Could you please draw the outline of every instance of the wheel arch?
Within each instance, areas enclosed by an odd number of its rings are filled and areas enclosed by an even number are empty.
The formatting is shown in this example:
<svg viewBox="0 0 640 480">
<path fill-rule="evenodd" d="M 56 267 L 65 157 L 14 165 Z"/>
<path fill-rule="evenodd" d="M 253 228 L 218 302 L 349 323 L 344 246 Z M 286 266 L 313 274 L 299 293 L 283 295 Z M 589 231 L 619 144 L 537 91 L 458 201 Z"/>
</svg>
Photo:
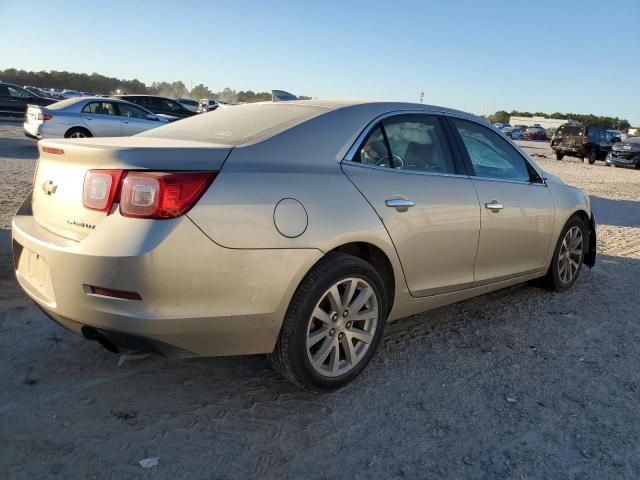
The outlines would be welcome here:
<svg viewBox="0 0 640 480">
<path fill-rule="evenodd" d="M 388 308 L 387 315 L 393 307 L 396 291 L 396 275 L 391 261 L 387 254 L 381 249 L 372 243 L 356 241 L 337 246 L 327 253 L 336 252 L 347 254 L 360 258 L 373 266 L 382 278 L 386 291 L 388 302 Z"/>
<path fill-rule="evenodd" d="M 83 125 L 74 125 L 68 128 L 67 128 L 64 134 L 64 137 L 67 138 L 67 134 L 71 131 L 75 129 L 82 130 L 86 131 L 91 137 L 95 136 L 93 132 L 87 127 Z"/>
</svg>

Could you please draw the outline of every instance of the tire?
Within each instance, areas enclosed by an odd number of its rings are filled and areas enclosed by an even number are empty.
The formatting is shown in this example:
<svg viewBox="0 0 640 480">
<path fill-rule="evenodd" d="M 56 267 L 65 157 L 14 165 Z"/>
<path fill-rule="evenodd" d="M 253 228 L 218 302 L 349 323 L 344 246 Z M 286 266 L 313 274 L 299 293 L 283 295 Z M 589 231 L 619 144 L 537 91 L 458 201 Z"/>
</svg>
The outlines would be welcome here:
<svg viewBox="0 0 640 480">
<path fill-rule="evenodd" d="M 564 154 L 559 151 L 557 151 L 556 154 L 556 159 L 559 161 L 563 159 L 564 158 Z"/>
<path fill-rule="evenodd" d="M 588 158 L 589 164 L 594 165 L 597 159 L 597 152 L 594 148 L 589 154 Z"/>
<path fill-rule="evenodd" d="M 93 137 L 93 135 L 87 129 L 80 127 L 76 127 L 69 129 L 65 134 L 65 138 L 86 138 Z"/>
<path fill-rule="evenodd" d="M 572 287 L 579 277 L 585 255 L 589 250 L 589 236 L 587 226 L 580 216 L 572 216 L 563 229 L 553 253 L 552 260 L 546 275 L 542 280 L 542 285 L 550 290 L 558 292 L 564 292 Z M 564 252 L 563 243 L 569 232 L 575 228 L 579 229 L 581 236 L 581 252 L 578 259 L 574 254 L 572 257 L 573 263 L 577 263 L 577 267 L 569 279 L 565 276 L 566 270 L 561 270 L 561 252 Z M 563 262 L 569 268 L 570 263 Z M 570 267 L 575 269 L 575 264 Z"/>
<path fill-rule="evenodd" d="M 388 300 L 382 277 L 370 264 L 360 258 L 340 253 L 330 253 L 317 263 L 299 285 L 290 303 L 274 351 L 267 356 L 272 366 L 286 378 L 295 384 L 304 388 L 327 390 L 338 388 L 348 383 L 364 369 L 374 355 L 382 337 L 388 311 Z M 354 313 L 345 311 L 334 314 L 335 310 L 342 310 L 347 290 L 355 292 L 350 300 L 344 303 L 357 309 L 361 316 L 378 308 L 375 319 L 349 321 L 349 318 L 356 318 Z M 335 304 L 330 301 L 334 287 L 338 293 L 340 308 L 334 308 Z M 359 309 L 357 305 L 365 297 L 369 298 Z M 368 344 L 355 336 L 367 338 Z M 351 290 L 350 285 L 357 285 Z M 319 317 L 316 312 L 323 313 Z M 352 348 L 346 347 L 350 343 Z"/>
</svg>

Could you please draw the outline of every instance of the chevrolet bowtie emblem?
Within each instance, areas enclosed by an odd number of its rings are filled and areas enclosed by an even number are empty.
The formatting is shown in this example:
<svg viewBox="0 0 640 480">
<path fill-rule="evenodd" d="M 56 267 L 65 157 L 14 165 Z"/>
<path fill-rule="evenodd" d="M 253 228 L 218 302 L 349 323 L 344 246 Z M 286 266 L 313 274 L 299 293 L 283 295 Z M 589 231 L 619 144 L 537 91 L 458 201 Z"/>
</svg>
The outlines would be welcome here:
<svg viewBox="0 0 640 480">
<path fill-rule="evenodd" d="M 55 193 L 57 189 L 57 186 L 52 180 L 48 180 L 43 183 L 42 187 L 44 192 L 49 196 Z"/>
</svg>

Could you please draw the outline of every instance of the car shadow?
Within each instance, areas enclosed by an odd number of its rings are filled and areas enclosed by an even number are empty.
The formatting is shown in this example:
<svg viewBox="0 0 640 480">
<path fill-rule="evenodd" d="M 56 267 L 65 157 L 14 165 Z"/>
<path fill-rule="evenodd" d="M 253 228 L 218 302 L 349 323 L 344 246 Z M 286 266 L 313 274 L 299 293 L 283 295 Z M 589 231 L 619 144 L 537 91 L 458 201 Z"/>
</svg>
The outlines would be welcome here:
<svg viewBox="0 0 640 480">
<path fill-rule="evenodd" d="M 640 227 L 640 202 L 628 200 L 620 200 L 604 198 L 596 196 L 590 196 L 591 206 L 595 216 L 596 224 L 611 225 L 625 227 Z"/>
</svg>

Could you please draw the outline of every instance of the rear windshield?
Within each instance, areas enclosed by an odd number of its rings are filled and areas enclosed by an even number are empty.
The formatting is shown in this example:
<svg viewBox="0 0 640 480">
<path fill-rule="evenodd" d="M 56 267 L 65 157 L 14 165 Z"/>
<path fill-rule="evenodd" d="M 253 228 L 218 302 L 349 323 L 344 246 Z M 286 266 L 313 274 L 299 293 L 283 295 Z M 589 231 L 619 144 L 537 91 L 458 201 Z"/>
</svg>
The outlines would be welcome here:
<svg viewBox="0 0 640 480">
<path fill-rule="evenodd" d="M 582 135 L 583 129 L 583 127 L 572 125 L 564 125 L 559 127 L 556 133 L 564 135 L 571 136 L 578 135 L 576 136 Z"/>
<path fill-rule="evenodd" d="M 251 143 L 268 138 L 327 111 L 327 109 L 318 106 L 287 103 L 270 103 L 265 102 L 219 108 L 211 112 L 201 114 L 171 123 L 139 134 L 140 136 L 195 141 L 235 146 Z"/>
<path fill-rule="evenodd" d="M 52 104 L 46 107 L 47 109 L 52 110 L 64 109 L 79 102 L 85 100 L 81 98 L 71 98 L 69 99 L 63 100 Z"/>
</svg>

